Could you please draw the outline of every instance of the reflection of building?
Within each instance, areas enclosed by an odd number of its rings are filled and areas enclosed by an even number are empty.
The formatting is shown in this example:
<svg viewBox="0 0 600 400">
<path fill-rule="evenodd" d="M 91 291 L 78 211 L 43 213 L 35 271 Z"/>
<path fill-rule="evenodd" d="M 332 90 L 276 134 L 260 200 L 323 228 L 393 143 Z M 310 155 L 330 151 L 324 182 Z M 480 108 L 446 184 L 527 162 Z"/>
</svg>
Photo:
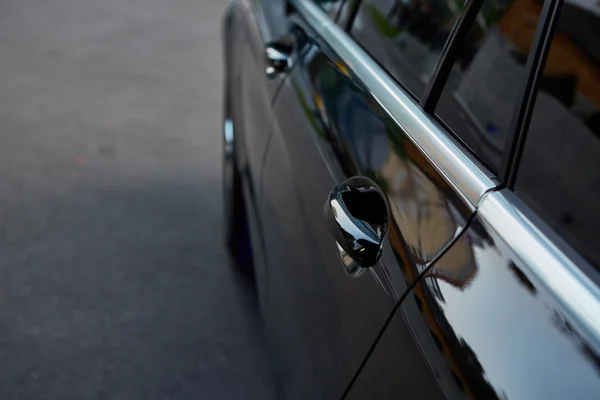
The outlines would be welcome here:
<svg viewBox="0 0 600 400">
<path fill-rule="evenodd" d="M 381 178 L 385 181 L 390 207 L 395 223 L 399 226 L 403 237 L 419 265 L 424 266 L 438 253 L 441 248 L 453 238 L 456 232 L 457 226 L 448 204 L 448 200 L 440 190 L 439 182 L 433 181 L 432 177 L 440 178 L 437 172 L 433 170 L 430 164 L 414 146 L 407 141 L 401 149 L 389 152 L 386 160 L 380 170 Z M 410 153 L 406 159 L 397 154 Z"/>
<path fill-rule="evenodd" d="M 442 259 L 438 261 L 435 265 L 426 275 L 449 283 L 458 288 L 462 289 L 466 288 L 471 281 L 475 278 L 477 271 L 477 267 L 472 253 L 471 246 L 467 245 L 467 241 L 459 241 L 448 250 Z"/>
<path fill-rule="evenodd" d="M 576 77 L 576 90 L 593 102 L 596 108 L 600 108 L 600 74 L 597 67 L 600 56 L 600 46 L 598 35 L 592 25 L 600 24 L 600 18 L 580 7 L 565 3 L 562 7 L 557 31 L 554 35 L 544 71 L 544 75 L 555 76 L 565 76 L 570 75 Z M 535 21 L 541 10 L 541 2 L 534 0 L 514 1 L 514 3 L 502 20 L 500 26 L 504 35 L 525 55 L 533 40 L 535 25 L 530 21 Z"/>
<path fill-rule="evenodd" d="M 422 259 L 415 260 L 423 268 L 431 259 L 447 242 L 453 238 L 459 225 L 451 211 L 452 206 L 440 189 L 444 184 L 439 175 L 425 158 L 412 144 L 405 142 L 400 153 L 406 153 L 408 159 L 399 156 L 397 152 L 390 152 L 386 161 L 380 170 L 387 187 L 388 199 L 393 219 L 400 228 L 404 239 L 414 256 L 423 255 Z M 472 280 L 476 273 L 470 246 L 464 241 L 460 241 L 446 252 L 442 264 L 438 263 L 428 274 L 444 280 L 457 287 L 464 287 Z"/>
<path fill-rule="evenodd" d="M 455 68 L 452 80 L 456 89 L 454 95 L 457 105 L 466 115 L 484 143 L 477 151 L 498 152 L 502 150 L 502 144 L 509 129 L 518 96 L 524 81 L 524 61 L 529 51 L 543 3 L 536 0 L 514 1 L 499 21 L 498 28 L 487 28 L 472 62 L 462 72 Z M 600 74 L 597 65 L 600 60 L 600 38 L 590 26 L 600 22 L 600 18 L 576 6 L 566 3 L 562 8 L 557 31 L 554 35 L 540 88 L 559 100 L 569 109 L 576 109 L 579 115 L 595 113 L 600 107 Z"/>
<path fill-rule="evenodd" d="M 368 49 L 369 53 L 396 77 L 412 93 L 419 96 L 425 88 L 454 22 L 461 10 L 451 1 L 445 1 L 434 3 L 426 1 L 368 0 L 363 3 L 352 28 L 352 35 Z"/>
<path fill-rule="evenodd" d="M 562 7 L 542 78 L 529 130 L 524 156 L 522 160 L 516 186 L 532 199 L 531 205 L 543 204 L 543 209 L 536 209 L 568 241 L 593 264 L 600 265 L 600 253 L 597 242 L 597 227 L 600 222 L 600 209 L 596 206 L 600 195 L 600 172 L 597 159 L 600 155 L 600 37 L 598 14 L 566 2 Z M 525 17 L 515 12 L 513 25 L 518 26 L 518 22 Z M 588 2 L 589 7 L 600 8 L 594 3 Z"/>
<path fill-rule="evenodd" d="M 394 148 L 380 170 L 380 181 L 385 182 L 390 208 L 394 217 L 389 229 L 389 240 L 407 281 L 414 282 L 423 270 L 425 264 L 430 260 L 427 255 L 439 251 L 448 240 L 453 237 L 459 224 L 452 211 L 454 206 L 440 189 L 446 185 L 438 173 L 411 142 L 407 140 L 394 142 Z M 424 351 L 434 351 L 442 360 L 443 367 L 435 372 L 445 388 L 452 387 L 451 392 L 455 398 L 470 397 L 494 398 L 498 396 L 483 376 L 481 365 L 467 343 L 453 333 L 441 310 L 438 302 L 443 302 L 436 280 L 441 279 L 459 288 L 466 288 L 477 272 L 477 266 L 471 249 L 472 241 L 477 239 L 470 238 L 470 240 L 460 240 L 446 253 L 413 290 L 414 298 L 425 323 L 425 328 L 431 336 L 433 344 L 419 343 Z M 409 259 L 417 254 L 424 254 L 426 259 L 416 260 L 419 265 L 414 265 Z"/>
<path fill-rule="evenodd" d="M 478 153 L 495 165 L 500 165 L 504 143 L 510 130 L 511 118 L 517 101 L 524 77 L 524 68 L 512 55 L 513 47 L 496 28 L 489 28 L 486 33 L 475 56 L 464 72 L 455 67 L 452 78 L 455 88 L 451 101 L 456 108 L 464 115 L 471 130 L 465 133 L 464 124 L 459 121 L 450 121 L 450 125 L 460 130 L 462 135 L 472 132 L 473 138 L 469 144 Z M 445 120 L 452 111 L 448 110 L 441 114 Z"/>
<path fill-rule="evenodd" d="M 476 354 L 465 340 L 461 337 L 457 336 L 449 324 L 441 307 L 444 301 L 438 286 L 438 279 L 428 274 L 413 290 L 415 302 L 425 324 L 423 328 L 429 331 L 431 343 L 425 339 L 427 333 L 421 332 L 416 335 L 421 338 L 420 345 L 448 397 L 455 398 L 476 398 L 491 399 L 500 397 L 485 377 L 485 372 Z M 440 260 L 447 265 L 453 265 L 454 256 L 448 253 Z M 476 265 L 461 267 L 474 272 L 478 269 Z M 411 275 L 410 267 L 406 265 L 404 273 Z M 411 324 L 414 329 L 421 325 L 414 320 Z M 475 264 L 475 259 L 471 256 L 469 264 Z M 471 241 L 478 241 L 478 238 L 470 237 Z M 450 257 L 450 261 L 445 258 Z"/>
<path fill-rule="evenodd" d="M 543 201 L 543 210 L 545 219 L 554 223 L 554 228 L 593 263 L 600 265 L 600 253 L 595 242 L 597 226 L 600 220 L 600 211 L 596 205 L 600 192 L 600 171 L 597 167 L 597 159 L 600 153 L 600 34 L 597 29 L 600 19 L 596 13 L 566 2 L 562 7 L 558 23 L 541 80 L 532 119 L 530 123 L 525 153 L 520 166 L 517 187 L 536 201 Z M 479 42 L 476 54 L 463 70 L 456 66 L 450 83 L 454 90 L 446 99 L 442 96 L 439 106 L 439 115 L 452 127 L 456 129 L 471 149 L 494 169 L 499 169 L 504 142 L 510 129 L 511 120 L 526 78 L 524 64 L 531 45 L 542 5 L 538 0 L 520 0 L 512 3 L 500 20 L 497 27 L 487 29 Z M 590 7 L 600 8 L 590 2 Z"/>
</svg>

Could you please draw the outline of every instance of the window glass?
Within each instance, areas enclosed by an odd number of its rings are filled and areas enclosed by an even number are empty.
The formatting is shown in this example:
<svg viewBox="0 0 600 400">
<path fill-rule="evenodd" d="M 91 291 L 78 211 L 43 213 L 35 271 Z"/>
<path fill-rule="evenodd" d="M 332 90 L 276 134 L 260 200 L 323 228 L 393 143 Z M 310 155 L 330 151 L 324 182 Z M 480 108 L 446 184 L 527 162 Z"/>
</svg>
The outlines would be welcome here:
<svg viewBox="0 0 600 400">
<path fill-rule="evenodd" d="M 542 4 L 539 0 L 485 0 L 460 50 L 436 109 L 436 113 L 472 151 L 475 155 L 495 173 L 499 170 L 512 119 L 526 76 L 525 64 L 541 10 Z"/>
<path fill-rule="evenodd" d="M 340 26 L 346 29 L 347 25 L 352 22 L 350 20 L 352 19 L 358 8 L 361 0 L 345 0 L 341 7 L 341 10 L 337 22 Z"/>
<path fill-rule="evenodd" d="M 420 97 L 429 79 L 449 34 L 463 7 L 465 0 L 363 0 L 350 32 L 357 42 L 392 75 L 414 95 Z"/>
<path fill-rule="evenodd" d="M 594 265 L 600 268 L 600 39 L 600 5 L 590 1 L 580 1 L 576 3 L 565 2 L 561 9 L 557 26 L 541 79 L 520 165 L 515 188 L 521 198 L 544 219 L 568 242 Z"/>
<path fill-rule="evenodd" d="M 335 20 L 336 17 L 341 6 L 342 7 L 345 0 L 312 0 L 327 13 L 332 20 Z"/>
</svg>

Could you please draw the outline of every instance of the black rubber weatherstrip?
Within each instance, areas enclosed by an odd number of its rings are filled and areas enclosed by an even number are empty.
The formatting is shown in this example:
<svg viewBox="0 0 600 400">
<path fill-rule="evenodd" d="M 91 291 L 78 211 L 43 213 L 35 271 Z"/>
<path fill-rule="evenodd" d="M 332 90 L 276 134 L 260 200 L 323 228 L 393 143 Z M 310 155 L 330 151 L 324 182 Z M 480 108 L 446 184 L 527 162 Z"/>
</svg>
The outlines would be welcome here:
<svg viewBox="0 0 600 400">
<path fill-rule="evenodd" d="M 353 7 L 350 11 L 350 13 L 348 19 L 343 27 L 342 27 L 345 32 L 350 32 L 359 10 L 362 4 L 362 0 L 354 0 L 349 6 L 349 7 Z"/>
<path fill-rule="evenodd" d="M 437 62 L 431 77 L 423 93 L 420 98 L 420 103 L 426 113 L 433 113 L 449 76 L 457 56 L 462 49 L 465 40 L 481 7 L 483 0 L 471 0 L 465 7 L 453 27 Z"/>
<path fill-rule="evenodd" d="M 408 287 L 405 292 L 397 302 L 379 331 L 375 339 L 363 359 L 360 365 L 347 386 L 341 398 L 343 400 L 346 398 L 365 366 L 387 328 L 389 324 L 395 316 L 398 310 L 406 297 L 421 280 L 426 273 L 431 269 L 440 258 L 444 256 L 447 252 L 467 231 L 471 225 L 477 214 L 476 211 L 468 218 L 467 222 L 461 232 L 449 242 L 435 258 L 429 262 L 427 266 L 419 275 Z"/>
<path fill-rule="evenodd" d="M 334 22 L 336 22 L 337 23 L 341 15 L 342 11 L 344 8 L 347 2 L 347 0 L 342 0 L 341 4 L 338 8 L 336 12 L 335 19 L 334 17 Z"/>
<path fill-rule="evenodd" d="M 518 168 L 520 163 L 524 145 L 534 106 L 537 92 L 537 85 L 541 77 L 554 32 L 563 0 L 550 0 L 544 2 L 531 47 L 527 59 L 525 69 L 529 72 L 519 100 L 516 106 L 518 109 L 514 114 L 508 139 L 504 153 L 499 175 L 500 181 L 511 190 L 514 185 Z"/>
</svg>

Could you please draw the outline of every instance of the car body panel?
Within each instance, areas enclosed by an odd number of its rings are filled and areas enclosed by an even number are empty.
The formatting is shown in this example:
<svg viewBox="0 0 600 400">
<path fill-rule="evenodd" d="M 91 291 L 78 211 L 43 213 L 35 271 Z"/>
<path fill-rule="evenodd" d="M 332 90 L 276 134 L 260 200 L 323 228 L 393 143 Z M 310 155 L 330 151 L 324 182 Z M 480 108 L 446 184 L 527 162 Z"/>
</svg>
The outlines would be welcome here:
<svg viewBox="0 0 600 400">
<path fill-rule="evenodd" d="M 247 209 L 248 226 L 254 265 L 264 265 L 264 244 L 259 213 L 256 202 L 256 194 L 273 120 L 272 101 L 278 89 L 284 81 L 284 75 L 269 80 L 265 73 L 264 53 L 266 44 L 288 32 L 284 0 L 237 0 L 230 2 L 225 15 L 223 27 L 223 49 L 225 80 L 224 89 L 225 117 L 232 126 L 235 161 L 235 166 L 242 178 L 244 202 Z"/>
<path fill-rule="evenodd" d="M 243 20 L 227 34 L 232 37 L 228 84 L 233 101 L 237 154 L 248 198 L 257 285 L 267 338 L 277 362 L 275 367 L 287 398 L 331 399 L 347 394 L 348 398 L 392 398 L 404 396 L 422 398 L 547 398 L 564 397 L 593 398 L 600 390 L 596 314 L 576 309 L 578 299 L 565 301 L 565 292 L 556 281 L 551 289 L 536 253 L 524 258 L 503 242 L 485 215 L 499 183 L 431 118 L 422 112 L 419 102 L 400 87 L 309 0 L 276 1 L 265 7 L 266 1 L 237 0 L 232 3 Z M 341 266 L 338 248 L 325 222 L 323 206 L 331 190 L 355 175 L 372 179 L 384 194 L 390 219 L 380 262 L 352 277 Z M 265 78 L 264 45 L 293 31 L 303 31 L 303 45 L 295 50 L 293 69 L 272 79 Z M 599 303 L 594 295 L 586 292 L 593 310 Z M 506 224 L 500 217 L 494 224 Z"/>
<path fill-rule="evenodd" d="M 441 258 L 425 274 L 404 302 L 380 341 L 351 392 L 350 398 L 357 398 L 376 389 L 388 393 L 401 393 L 405 388 L 402 377 L 406 367 L 405 348 L 417 344 L 431 370 L 419 377 L 415 376 L 424 387 L 436 381 L 446 398 L 596 398 L 600 392 L 600 354 L 595 338 L 590 336 L 580 318 L 561 302 L 549 286 L 547 278 L 516 253 L 494 230 L 486 216 L 492 208 L 492 198 L 482 201 L 485 213 L 475 218 L 467 230 Z M 407 322 L 413 337 L 408 339 L 403 329 L 397 329 L 398 321 Z"/>
<path fill-rule="evenodd" d="M 331 159 L 324 158 L 315 140 L 314 119 L 309 118 L 305 112 L 312 102 L 312 95 L 299 89 L 303 69 L 297 66 L 281 89 L 275 103 L 276 118 L 266 160 L 258 199 L 265 244 L 265 264 L 256 268 L 261 307 L 270 343 L 278 357 L 279 376 L 284 376 L 287 398 L 329 399 L 341 396 L 354 372 L 395 304 L 380 276 L 368 271 L 357 278 L 351 277 L 343 270 L 334 240 L 327 229 L 323 215 L 323 207 L 330 190 L 345 180 L 340 166 Z"/>
<path fill-rule="evenodd" d="M 273 98 L 283 81 L 283 77 L 267 78 L 265 71 L 264 51 L 267 43 L 288 31 L 283 24 L 285 11 L 283 0 L 265 2 L 261 1 L 240 0 L 231 3 L 226 19 L 225 46 L 225 65 L 227 80 L 226 89 L 231 99 L 231 111 L 236 130 L 236 153 L 238 168 L 248 181 L 251 191 L 255 193 L 271 129 L 273 112 L 271 106 Z"/>
<path fill-rule="evenodd" d="M 278 364 L 286 377 L 289 398 L 335 398 L 342 395 L 397 302 L 420 273 L 464 228 L 472 211 L 428 160 L 359 81 L 353 79 L 346 65 L 300 21 L 296 21 L 310 38 L 310 48 L 305 49 L 274 100 L 274 122 L 258 194 L 258 205 L 265 245 L 265 264 L 257 266 L 257 282 L 268 335 L 280 359 Z M 350 177 L 358 175 L 368 177 L 376 182 L 385 194 L 389 207 L 390 225 L 381 262 L 358 277 L 351 277 L 342 268 L 335 242 L 325 223 L 323 208 L 330 191 Z"/>
</svg>

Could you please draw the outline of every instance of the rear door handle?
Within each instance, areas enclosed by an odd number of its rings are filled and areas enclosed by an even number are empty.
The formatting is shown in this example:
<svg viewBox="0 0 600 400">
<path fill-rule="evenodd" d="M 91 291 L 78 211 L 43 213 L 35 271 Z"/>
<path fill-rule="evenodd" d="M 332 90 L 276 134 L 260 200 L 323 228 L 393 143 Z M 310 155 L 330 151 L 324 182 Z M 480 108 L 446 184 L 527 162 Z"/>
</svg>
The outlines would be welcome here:
<svg viewBox="0 0 600 400">
<path fill-rule="evenodd" d="M 265 72 L 267 77 L 271 79 L 282 73 L 288 72 L 292 68 L 293 64 L 292 56 L 293 48 L 278 42 L 270 42 L 265 49 L 265 57 L 266 67 Z"/>
<path fill-rule="evenodd" d="M 387 232 L 388 220 L 387 204 L 381 191 L 373 181 L 363 177 L 354 177 L 333 189 L 330 193 L 326 202 L 324 212 L 328 227 L 336 242 L 342 262 L 348 273 L 352 275 L 360 273 L 362 269 L 370 267 L 376 264 L 380 258 L 383 247 L 383 241 Z"/>
<path fill-rule="evenodd" d="M 281 74 L 289 72 L 292 68 L 294 63 L 294 54 L 298 52 L 304 43 L 306 43 L 306 36 L 299 28 L 295 28 L 292 32 L 278 39 L 266 44 L 264 56 L 266 65 L 265 71 L 268 78 L 272 79 Z"/>
</svg>

